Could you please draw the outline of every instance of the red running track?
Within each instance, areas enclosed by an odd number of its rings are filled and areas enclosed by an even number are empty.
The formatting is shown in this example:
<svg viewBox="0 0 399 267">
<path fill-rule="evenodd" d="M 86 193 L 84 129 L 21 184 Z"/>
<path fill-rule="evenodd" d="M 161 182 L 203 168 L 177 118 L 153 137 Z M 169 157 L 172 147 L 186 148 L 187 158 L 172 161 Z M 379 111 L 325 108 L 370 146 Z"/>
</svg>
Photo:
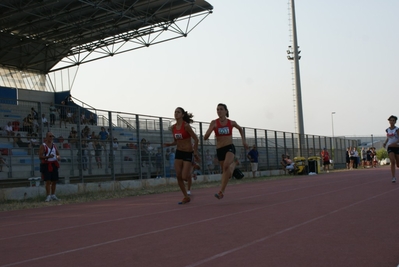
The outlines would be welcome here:
<svg viewBox="0 0 399 267">
<path fill-rule="evenodd" d="M 62 205 L 33 209 L 0 213 L 0 266 L 55 266 L 59 267 L 74 266 L 191 266 L 262 266 L 291 267 L 295 266 L 336 267 L 348 266 L 353 267 L 397 267 L 399 263 L 399 214 L 398 209 L 399 185 L 391 183 L 388 168 L 338 172 L 313 176 L 299 176 L 289 179 L 257 182 L 228 186 L 224 199 L 218 201 L 213 195 L 218 188 L 198 189 L 193 192 L 193 201 L 185 205 L 177 205 L 183 196 L 177 192 L 79 204 Z"/>
</svg>

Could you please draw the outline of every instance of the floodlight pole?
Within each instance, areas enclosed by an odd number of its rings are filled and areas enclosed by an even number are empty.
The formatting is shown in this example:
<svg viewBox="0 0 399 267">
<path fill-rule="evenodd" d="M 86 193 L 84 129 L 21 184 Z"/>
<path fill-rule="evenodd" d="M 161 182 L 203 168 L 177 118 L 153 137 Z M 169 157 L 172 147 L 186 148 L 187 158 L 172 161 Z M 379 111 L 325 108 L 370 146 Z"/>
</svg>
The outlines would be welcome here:
<svg viewBox="0 0 399 267">
<path fill-rule="evenodd" d="M 304 144 L 304 138 L 305 134 L 304 130 L 303 111 L 302 107 L 301 86 L 300 78 L 299 57 L 298 44 L 297 37 L 296 24 L 295 11 L 295 7 L 294 0 L 291 0 L 291 14 L 293 39 L 292 50 L 293 57 L 294 63 L 295 81 L 296 89 L 296 110 L 297 122 L 299 138 L 298 143 L 299 147 L 299 151 L 301 154 L 301 150 Z"/>
</svg>

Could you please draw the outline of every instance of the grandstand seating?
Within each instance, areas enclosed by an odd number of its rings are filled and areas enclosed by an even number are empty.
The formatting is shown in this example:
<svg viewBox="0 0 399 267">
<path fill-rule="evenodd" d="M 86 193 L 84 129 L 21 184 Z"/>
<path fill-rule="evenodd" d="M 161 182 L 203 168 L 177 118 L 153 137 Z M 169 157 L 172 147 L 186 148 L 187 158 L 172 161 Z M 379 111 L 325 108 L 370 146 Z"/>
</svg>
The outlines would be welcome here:
<svg viewBox="0 0 399 267">
<path fill-rule="evenodd" d="M 0 151 L 4 151 L 3 156 L 10 164 L 11 170 L 4 168 L 2 173 L 0 173 L 0 179 L 10 178 L 6 172 L 12 172 L 12 178 L 25 178 L 33 176 L 40 176 L 39 167 L 40 163 L 37 154 L 37 149 L 27 148 L 20 148 L 14 144 L 12 138 L 8 139 L 2 131 L 0 138 Z M 137 173 L 139 169 L 138 159 L 139 157 L 137 148 L 138 146 L 137 132 L 133 129 L 114 126 L 112 129 L 112 137 L 118 139 L 119 147 L 115 154 L 115 162 L 114 169 L 116 173 Z M 79 172 L 78 149 L 68 145 L 68 138 L 71 127 L 78 129 L 78 123 L 67 123 L 66 129 L 63 122 L 60 128 L 59 116 L 57 116 L 55 125 L 42 130 L 43 137 L 49 129 L 56 137 L 54 141 L 59 149 L 62 158 L 61 162 L 60 175 L 62 177 L 78 176 Z M 28 102 L 20 101 L 19 105 L 0 103 L 0 127 L 4 127 L 9 121 L 15 121 L 15 125 L 20 127 L 13 130 L 20 134 L 24 142 L 28 142 L 27 137 L 28 133 L 22 130 L 22 121 L 30 112 L 32 107 L 39 111 L 37 102 Z M 108 145 L 102 153 L 102 169 L 98 169 L 94 156 L 87 152 L 87 157 L 88 171 L 84 171 L 82 175 L 99 175 L 110 174 L 111 170 L 108 168 L 109 156 L 109 149 Z M 159 146 L 160 135 L 159 131 L 151 130 L 139 134 L 155 146 Z M 42 103 L 41 110 L 45 114 L 48 121 L 50 120 L 49 107 L 51 103 Z M 88 125 L 90 132 L 95 132 L 97 135 L 101 130 L 102 125 Z M 151 177 L 151 173 L 155 171 L 155 165 L 151 164 L 149 173 L 145 176 Z M 81 130 L 85 125 L 80 126 Z M 146 168 L 142 169 L 147 172 Z"/>
</svg>

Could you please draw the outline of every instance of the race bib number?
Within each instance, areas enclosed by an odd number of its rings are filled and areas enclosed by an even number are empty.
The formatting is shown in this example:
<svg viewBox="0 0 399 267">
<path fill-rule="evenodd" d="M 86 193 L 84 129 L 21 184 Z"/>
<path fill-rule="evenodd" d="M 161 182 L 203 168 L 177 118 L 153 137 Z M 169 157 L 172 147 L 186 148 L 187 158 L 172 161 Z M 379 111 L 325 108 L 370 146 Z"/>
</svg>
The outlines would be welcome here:
<svg viewBox="0 0 399 267">
<path fill-rule="evenodd" d="M 218 128 L 218 131 L 219 135 L 228 135 L 230 134 L 229 129 L 228 127 L 223 127 L 225 128 Z"/>
<path fill-rule="evenodd" d="M 183 139 L 182 134 L 180 133 L 176 133 L 175 135 L 175 139 L 179 140 L 177 139 Z"/>
</svg>

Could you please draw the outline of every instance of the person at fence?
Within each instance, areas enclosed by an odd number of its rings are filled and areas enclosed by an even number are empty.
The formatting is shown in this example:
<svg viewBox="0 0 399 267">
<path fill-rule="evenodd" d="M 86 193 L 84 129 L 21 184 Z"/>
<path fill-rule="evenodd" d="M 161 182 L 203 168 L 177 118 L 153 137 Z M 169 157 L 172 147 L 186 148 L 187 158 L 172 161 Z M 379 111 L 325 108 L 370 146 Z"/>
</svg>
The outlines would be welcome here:
<svg viewBox="0 0 399 267">
<path fill-rule="evenodd" d="M 27 142 L 22 141 L 21 134 L 19 133 L 17 133 L 16 137 L 14 139 L 14 145 L 15 143 L 18 147 L 22 148 L 20 147 L 29 147 L 30 143 L 30 142 L 31 141 Z"/>
<path fill-rule="evenodd" d="M 287 162 L 286 163 L 286 158 L 285 154 L 282 154 L 282 157 L 280 163 L 284 169 L 285 170 L 286 170 Z"/>
<path fill-rule="evenodd" d="M 23 120 L 23 125 L 22 130 L 29 133 L 30 135 L 33 131 L 33 119 L 31 114 L 29 113 Z"/>
<path fill-rule="evenodd" d="M 111 168 L 111 163 L 112 165 L 114 161 L 115 162 L 116 151 L 118 150 L 119 144 L 117 138 L 114 138 L 112 144 L 112 150 L 109 154 L 109 166 L 107 167 Z"/>
<path fill-rule="evenodd" d="M 391 172 L 392 178 L 392 183 L 396 183 L 395 168 L 395 164 L 399 169 L 399 128 L 395 126 L 396 123 L 398 118 L 396 116 L 392 115 L 388 118 L 389 124 L 390 125 L 386 130 L 386 134 L 387 138 L 383 144 L 384 149 L 386 147 L 390 161 Z"/>
<path fill-rule="evenodd" d="M 326 148 L 322 148 L 324 149 L 321 152 L 321 157 L 323 161 L 324 171 L 329 172 L 330 158 L 329 154 Z"/>
<path fill-rule="evenodd" d="M 3 166 L 9 167 L 6 162 L 5 157 L 4 159 L 0 153 L 0 172 L 2 172 Z"/>
<path fill-rule="evenodd" d="M 42 174 L 42 178 L 45 182 L 46 194 L 47 196 L 45 201 L 47 202 L 55 200 L 60 200 L 55 196 L 56 188 L 56 184 L 59 179 L 58 173 L 60 156 L 57 147 L 53 142 L 54 136 L 52 132 L 47 132 L 44 142 L 40 145 L 39 152 L 39 158 L 41 162 L 40 167 L 40 171 Z"/>
<path fill-rule="evenodd" d="M 50 117 L 50 126 L 51 128 L 54 124 L 55 125 L 56 118 L 57 108 L 55 107 L 53 102 L 51 102 L 49 107 Z"/>
<path fill-rule="evenodd" d="M 205 155 L 205 163 L 207 167 L 207 173 L 209 174 L 213 174 L 214 170 L 213 172 L 214 167 L 213 162 L 213 158 L 211 154 L 210 153 L 209 149 L 207 149 Z"/>
<path fill-rule="evenodd" d="M 14 137 L 15 133 L 13 129 L 11 121 L 10 122 L 9 121 L 5 127 L 5 132 L 7 136 L 9 142 L 10 138 L 10 137 Z"/>
<path fill-rule="evenodd" d="M 250 162 L 251 166 L 252 173 L 254 178 L 256 177 L 256 173 L 258 169 L 258 161 L 259 153 L 258 153 L 256 145 L 253 145 L 252 149 L 248 152 L 247 156 Z"/>
<path fill-rule="evenodd" d="M 243 129 L 239 126 L 237 122 L 229 119 L 229 112 L 227 107 L 225 104 L 219 103 L 217 106 L 217 112 L 218 118 L 212 121 L 211 122 L 207 131 L 204 136 L 204 140 L 208 140 L 213 130 L 216 138 L 217 157 L 222 170 L 221 187 L 219 192 L 215 194 L 215 198 L 222 199 L 229 180 L 232 176 L 232 174 L 235 168 L 235 162 L 234 160 L 236 151 L 235 147 L 233 143 L 232 132 L 233 128 L 237 129 L 241 135 L 242 143 L 245 149 L 248 149 L 248 144 L 247 144 L 244 136 Z"/>
<path fill-rule="evenodd" d="M 353 155 L 354 159 L 353 164 L 353 168 L 357 169 L 358 168 L 359 158 L 359 154 L 356 147 L 354 147 L 353 150 Z"/>
<path fill-rule="evenodd" d="M 167 147 L 172 146 L 176 146 L 176 152 L 174 156 L 174 167 L 178 184 L 184 196 L 183 200 L 178 204 L 185 204 L 191 201 L 190 197 L 187 191 L 185 186 L 184 181 L 191 182 L 192 176 L 192 167 L 193 157 L 199 162 L 198 149 L 198 144 L 199 140 L 197 136 L 192 129 L 190 124 L 193 123 L 193 114 L 186 111 L 181 107 L 177 107 L 175 110 L 174 115 L 176 122 L 171 128 L 174 142 L 170 143 L 166 143 L 163 145 Z M 169 157 L 170 159 L 172 156 L 172 151 Z"/>
<path fill-rule="evenodd" d="M 376 168 L 378 164 L 378 161 L 376 149 L 375 147 L 372 147 L 373 157 L 373 168 Z"/>
<path fill-rule="evenodd" d="M 108 139 L 109 134 L 104 127 L 101 127 L 101 129 L 99 133 L 100 142 L 102 146 L 106 149 L 106 142 Z"/>
<path fill-rule="evenodd" d="M 366 165 L 371 167 L 372 165 L 372 152 L 371 147 L 369 147 L 366 152 Z"/>
<path fill-rule="evenodd" d="M 140 142 L 140 147 L 141 161 L 142 167 L 149 166 L 149 154 L 147 140 L 144 138 L 142 138 Z"/>
<path fill-rule="evenodd" d="M 89 139 L 90 137 L 90 128 L 87 126 L 85 126 L 81 131 L 81 137 L 84 139 Z"/>
<path fill-rule="evenodd" d="M 86 140 L 82 140 L 80 146 L 78 144 L 79 149 L 77 151 L 77 160 L 79 164 L 79 169 L 83 169 L 83 171 L 86 171 L 87 169 L 87 160 L 88 162 L 87 155 L 87 144 Z"/>
<path fill-rule="evenodd" d="M 94 142 L 95 154 L 95 158 L 97 165 L 98 168 L 101 169 L 102 169 L 102 158 L 101 160 L 102 152 L 102 146 L 98 140 L 99 139 L 95 139 Z"/>
<path fill-rule="evenodd" d="M 162 178 L 162 174 L 163 166 L 163 161 L 162 157 L 161 148 L 157 148 L 157 151 L 155 155 L 156 174 L 156 178 Z"/>
<path fill-rule="evenodd" d="M 82 125 L 87 124 L 88 124 L 88 119 L 87 119 L 84 111 L 83 108 L 81 112 L 81 116 L 80 120 Z"/>
<path fill-rule="evenodd" d="M 66 124 L 67 122 L 67 108 L 65 102 L 66 101 L 61 101 L 61 107 L 60 105 L 58 112 L 59 112 L 60 122 L 60 126 L 59 126 L 61 129 L 62 123 L 63 121 L 64 123 L 65 128 L 67 128 Z"/>
<path fill-rule="evenodd" d="M 291 160 L 289 155 L 285 155 L 284 158 L 285 163 L 286 161 L 286 168 L 289 172 L 290 173 L 296 172 L 295 171 L 295 163 Z"/>
<path fill-rule="evenodd" d="M 361 161 L 362 159 L 361 164 L 363 167 L 364 169 L 366 165 L 366 150 L 363 146 L 361 149 Z"/>
<path fill-rule="evenodd" d="M 71 127 L 71 130 L 68 137 L 68 141 L 71 145 L 74 148 L 78 147 L 77 146 L 78 139 L 77 132 L 74 127 Z"/>
<path fill-rule="evenodd" d="M 38 137 L 36 133 L 32 133 L 30 140 L 30 146 L 28 147 L 35 148 L 40 147 L 40 143 L 38 139 Z"/>
<path fill-rule="evenodd" d="M 175 170 L 174 166 L 175 158 L 175 149 L 173 148 L 171 148 L 169 159 L 170 175 L 170 177 L 174 177 L 175 175 Z"/>
<path fill-rule="evenodd" d="M 349 155 L 350 161 L 349 165 L 349 169 L 352 170 L 354 168 L 355 158 L 355 152 L 353 148 L 351 147 L 350 146 Z"/>
<path fill-rule="evenodd" d="M 67 122 L 71 124 L 75 123 L 74 122 L 74 115 L 69 107 L 67 110 Z"/>
<path fill-rule="evenodd" d="M 39 115 L 37 111 L 33 108 L 35 107 L 32 107 L 31 110 L 31 114 L 34 120 L 38 120 L 39 119 Z"/>
<path fill-rule="evenodd" d="M 43 126 L 44 127 L 48 128 L 49 124 L 47 119 L 44 113 L 43 113 L 41 117 L 41 123 Z"/>
<path fill-rule="evenodd" d="M 346 168 L 349 169 L 350 169 L 350 148 L 349 146 L 346 150 L 345 154 L 346 164 Z"/>
<path fill-rule="evenodd" d="M 96 125 L 96 122 L 94 113 L 90 113 L 89 118 L 89 124 L 92 125 Z"/>
</svg>

